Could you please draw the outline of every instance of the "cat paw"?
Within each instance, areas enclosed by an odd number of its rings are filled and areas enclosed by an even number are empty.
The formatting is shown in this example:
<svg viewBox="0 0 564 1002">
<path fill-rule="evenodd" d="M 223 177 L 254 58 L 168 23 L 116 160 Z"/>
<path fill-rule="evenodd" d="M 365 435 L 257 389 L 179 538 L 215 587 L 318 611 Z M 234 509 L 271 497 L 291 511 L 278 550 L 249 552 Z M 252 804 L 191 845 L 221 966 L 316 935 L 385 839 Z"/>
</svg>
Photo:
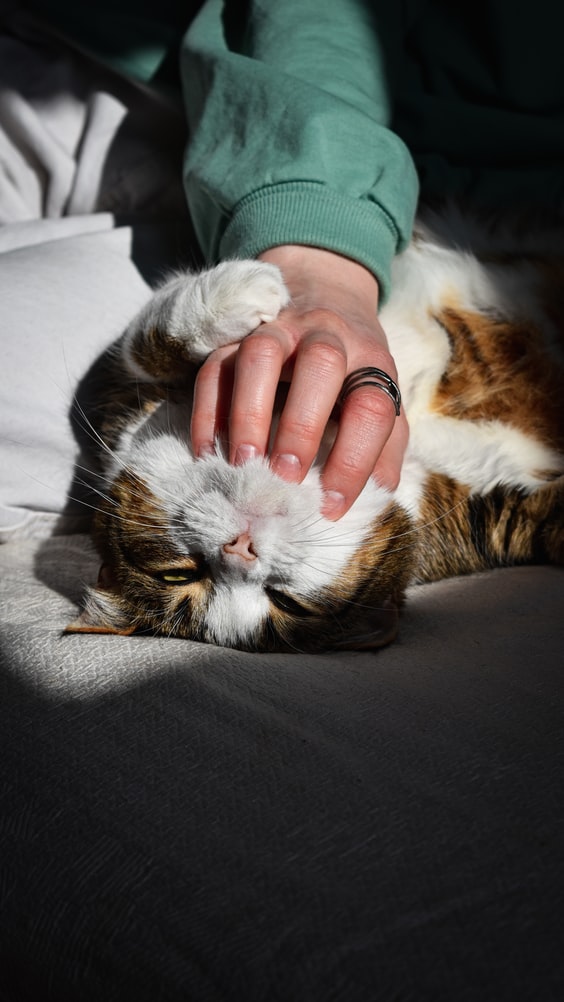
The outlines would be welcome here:
<svg viewBox="0 0 564 1002">
<path fill-rule="evenodd" d="M 290 298 L 279 269 L 274 265 L 252 260 L 224 262 L 196 277 L 191 297 L 191 305 L 198 314 L 197 335 L 190 345 L 192 356 L 197 359 L 203 358 L 219 347 L 239 341 L 258 327 L 262 323 L 272 322 L 284 306 L 288 304 Z"/>
</svg>

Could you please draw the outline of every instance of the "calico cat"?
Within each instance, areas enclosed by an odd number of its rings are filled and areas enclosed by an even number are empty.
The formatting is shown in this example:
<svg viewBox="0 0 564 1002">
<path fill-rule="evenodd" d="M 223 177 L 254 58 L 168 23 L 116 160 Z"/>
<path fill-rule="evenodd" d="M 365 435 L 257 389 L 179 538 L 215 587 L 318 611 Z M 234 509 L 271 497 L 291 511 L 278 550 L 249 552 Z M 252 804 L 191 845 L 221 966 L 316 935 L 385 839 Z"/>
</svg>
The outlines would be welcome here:
<svg viewBox="0 0 564 1002">
<path fill-rule="evenodd" d="M 394 263 L 392 296 L 380 314 L 398 370 L 411 436 L 399 488 L 392 494 L 370 481 L 350 511 L 336 523 L 321 517 L 320 458 L 299 486 L 279 480 L 262 458 L 234 468 L 226 462 L 219 443 L 216 455 L 195 460 L 188 439 L 192 387 L 197 366 L 215 347 L 238 340 L 277 314 L 289 298 L 277 268 L 257 261 L 230 261 L 198 274 L 182 272 L 164 284 L 135 319 L 105 361 L 96 407 L 86 415 L 103 473 L 92 534 L 103 561 L 98 584 L 89 590 L 81 616 L 68 630 L 117 633 L 152 632 L 254 651 L 309 651 L 377 648 L 394 638 L 407 585 L 504 565 L 537 562 L 564 563 L 564 258 L 502 254 L 482 258 L 420 227 L 410 246 Z"/>
</svg>

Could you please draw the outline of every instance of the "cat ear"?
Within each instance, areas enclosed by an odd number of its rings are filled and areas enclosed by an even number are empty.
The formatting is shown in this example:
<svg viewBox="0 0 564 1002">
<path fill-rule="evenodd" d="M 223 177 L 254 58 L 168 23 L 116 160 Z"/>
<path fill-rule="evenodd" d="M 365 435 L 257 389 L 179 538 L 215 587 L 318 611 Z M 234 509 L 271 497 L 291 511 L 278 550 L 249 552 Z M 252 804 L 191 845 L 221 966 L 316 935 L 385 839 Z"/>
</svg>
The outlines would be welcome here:
<svg viewBox="0 0 564 1002">
<path fill-rule="evenodd" d="M 106 563 L 102 563 L 99 569 L 96 589 L 99 590 L 111 592 L 114 594 L 119 594 L 120 588 L 118 580 L 111 566 Z"/>
<path fill-rule="evenodd" d="M 68 634 L 72 633 L 109 634 L 124 636 L 131 636 L 134 632 L 136 627 L 128 626 L 122 626 L 114 624 L 108 620 L 99 620 L 92 616 L 89 608 L 80 612 L 78 617 L 64 628 L 63 633 Z"/>
<path fill-rule="evenodd" d="M 88 633 L 111 634 L 126 636 L 131 635 L 135 629 L 131 624 L 120 598 L 118 583 L 111 569 L 107 564 L 103 564 L 100 569 L 96 588 L 90 588 L 87 593 L 84 607 L 77 618 L 65 628 L 64 633 Z"/>
<path fill-rule="evenodd" d="M 353 627 L 346 637 L 334 645 L 335 649 L 365 651 L 378 649 L 391 643 L 397 636 L 399 625 L 399 611 L 398 606 L 394 600 L 390 598 L 378 609 L 374 611 L 369 630 L 365 628 L 357 630 Z"/>
</svg>

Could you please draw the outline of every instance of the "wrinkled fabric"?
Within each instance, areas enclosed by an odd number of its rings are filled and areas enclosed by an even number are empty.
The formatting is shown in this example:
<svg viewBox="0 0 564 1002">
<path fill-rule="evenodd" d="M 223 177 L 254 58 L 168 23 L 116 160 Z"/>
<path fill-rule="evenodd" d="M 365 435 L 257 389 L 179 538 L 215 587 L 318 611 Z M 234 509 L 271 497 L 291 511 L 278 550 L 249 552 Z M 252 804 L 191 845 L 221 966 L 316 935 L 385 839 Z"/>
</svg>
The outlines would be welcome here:
<svg viewBox="0 0 564 1002">
<path fill-rule="evenodd" d="M 121 1001 L 295 1000 L 360 1002 L 405 998 L 420 1002 L 518 1002 L 561 999 L 564 987 L 560 913 L 564 891 L 562 770 L 564 763 L 562 572 L 544 568 L 511 569 L 412 589 L 397 644 L 373 654 L 255 656 L 179 640 L 61 635 L 76 610 L 83 582 L 95 579 L 98 563 L 85 536 L 66 536 L 41 542 L 19 541 L 0 546 L 0 782 L 3 790 L 0 817 L 0 963 L 3 999 Z"/>
<path fill-rule="evenodd" d="M 68 491 L 81 486 L 72 480 L 78 453 L 68 415 L 78 382 L 99 354 L 117 337 L 151 294 L 151 286 L 180 263 L 192 264 L 196 255 L 189 251 L 191 234 L 180 177 L 185 129 L 177 106 L 125 80 L 41 31 L 16 10 L 0 32 L 0 318 L 2 326 L 4 379 L 0 403 L 0 540 L 25 535 L 46 535 L 57 524 L 66 504 Z"/>
<path fill-rule="evenodd" d="M 0 19 L 0 224 L 103 212 L 160 217 L 178 214 L 184 205 L 180 173 L 185 134 L 184 117 L 178 104 L 123 77 L 41 30 L 24 12 L 16 10 Z"/>
</svg>

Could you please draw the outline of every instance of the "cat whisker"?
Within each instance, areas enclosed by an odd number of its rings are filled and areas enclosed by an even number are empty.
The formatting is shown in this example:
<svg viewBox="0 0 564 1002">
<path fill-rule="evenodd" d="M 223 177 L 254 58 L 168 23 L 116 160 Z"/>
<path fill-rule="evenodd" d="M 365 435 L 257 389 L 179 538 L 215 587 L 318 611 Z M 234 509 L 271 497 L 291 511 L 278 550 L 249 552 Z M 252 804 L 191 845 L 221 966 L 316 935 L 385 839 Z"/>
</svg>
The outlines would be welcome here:
<svg viewBox="0 0 564 1002">
<path fill-rule="evenodd" d="M 79 402 L 75 395 L 74 403 L 84 422 L 82 426 L 92 441 L 101 447 L 104 452 L 113 460 L 121 471 L 127 474 L 133 480 L 138 482 L 145 491 L 145 484 L 142 477 L 137 474 L 131 465 L 122 460 L 118 453 L 110 447 L 100 434 L 94 427 Z M 168 493 L 168 499 L 174 501 L 178 500 L 174 495 L 163 490 L 162 494 L 166 497 Z M 144 493 L 140 491 L 133 495 L 143 499 Z M 158 438 L 157 433 L 153 437 Z"/>
<path fill-rule="evenodd" d="M 84 427 L 92 441 L 101 446 L 104 451 L 118 464 L 120 469 L 140 485 L 142 489 L 137 491 L 130 487 L 130 492 L 132 496 L 137 497 L 142 501 L 145 496 L 146 488 L 143 480 L 134 470 L 130 465 L 121 460 L 115 451 L 107 444 L 99 433 L 94 428 L 84 412 L 77 400 L 76 405 L 81 414 L 84 419 Z M 162 493 L 165 498 L 168 493 L 168 499 L 179 505 L 181 504 L 180 500 L 172 494 L 163 490 Z M 102 475 L 94 473 L 86 468 L 76 465 L 75 469 L 81 469 L 90 474 L 103 479 Z"/>
<path fill-rule="evenodd" d="M 126 465 L 116 451 L 111 448 L 94 426 L 88 417 L 76 395 L 73 400 L 73 406 L 80 416 L 81 420 L 80 424 L 82 429 L 94 444 L 100 447 L 116 464 L 118 468 L 122 468 Z M 132 470 L 133 477 L 135 475 Z"/>
<path fill-rule="evenodd" d="M 305 649 L 297 645 L 286 633 L 282 632 L 281 636 L 284 642 L 290 650 L 297 654 L 302 654 L 306 653 Z M 272 622 L 269 620 L 267 621 L 268 631 L 275 642 L 277 638 L 277 632 Z"/>
<path fill-rule="evenodd" d="M 107 516 L 128 524 L 144 528 L 157 530 L 162 528 L 161 524 L 147 521 L 137 521 L 122 515 L 102 509 L 98 506 L 90 503 L 82 499 L 72 495 L 68 495 L 69 500 L 81 505 L 83 507 L 97 513 L 102 512 Z"/>
<path fill-rule="evenodd" d="M 114 508 L 118 508 L 118 502 L 113 497 L 94 485 L 91 481 L 76 477 L 76 483 L 86 488 L 92 493 L 96 495 L 109 505 L 113 506 Z M 136 523 L 131 519 L 129 519 L 124 516 L 119 516 L 123 521 L 127 521 L 133 524 L 151 525 L 154 527 L 161 527 L 163 523 L 151 522 Z M 87 504 L 84 500 L 74 497 L 69 498 L 86 506 Z M 87 505 L 97 511 L 103 510 L 89 504 Z M 116 512 L 107 512 L 117 518 Z M 168 527 L 171 527 L 173 523 L 169 520 Z M 132 496 L 138 496 L 142 498 L 141 494 L 135 495 L 135 492 Z M 84 469 L 81 466 L 76 469 Z M 86 468 L 86 472 L 89 472 Z"/>
<path fill-rule="evenodd" d="M 439 515 L 423 523 L 419 523 L 400 533 L 395 533 L 388 538 L 393 539 L 398 539 L 403 537 L 415 535 L 435 525 L 448 516 L 458 508 L 463 506 L 467 502 L 467 498 L 462 498 Z M 308 537 L 300 536 L 299 540 L 289 541 L 291 543 L 300 544 L 304 542 L 321 546 L 331 546 L 336 541 L 346 541 L 348 533 L 344 532 L 339 535 L 332 532 L 331 538 L 327 541 L 321 537 L 312 536 Z M 352 536 L 352 529 L 350 532 Z"/>
</svg>

